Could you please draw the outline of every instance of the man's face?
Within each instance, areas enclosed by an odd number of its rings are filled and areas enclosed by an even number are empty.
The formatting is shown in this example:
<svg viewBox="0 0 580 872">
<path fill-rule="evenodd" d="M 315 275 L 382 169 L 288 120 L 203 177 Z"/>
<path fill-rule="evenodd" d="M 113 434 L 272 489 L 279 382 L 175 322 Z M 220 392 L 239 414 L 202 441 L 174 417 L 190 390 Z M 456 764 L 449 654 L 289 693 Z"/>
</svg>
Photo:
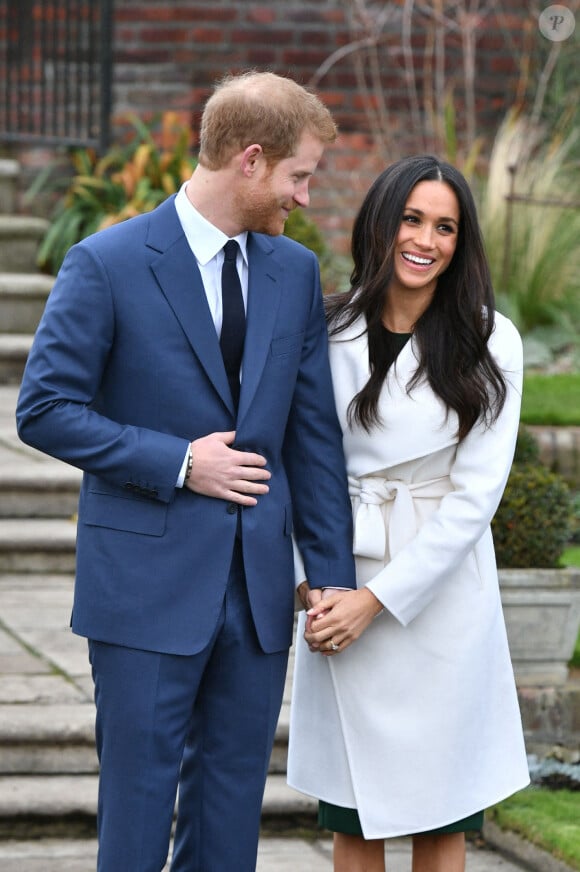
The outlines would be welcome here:
<svg viewBox="0 0 580 872">
<path fill-rule="evenodd" d="M 304 132 L 300 140 L 295 154 L 269 166 L 263 158 L 258 170 L 237 198 L 237 211 L 241 227 L 247 230 L 273 235 L 283 234 L 286 219 L 291 211 L 298 206 L 305 208 L 309 203 L 309 182 L 323 153 L 324 145 L 310 133 Z"/>
</svg>

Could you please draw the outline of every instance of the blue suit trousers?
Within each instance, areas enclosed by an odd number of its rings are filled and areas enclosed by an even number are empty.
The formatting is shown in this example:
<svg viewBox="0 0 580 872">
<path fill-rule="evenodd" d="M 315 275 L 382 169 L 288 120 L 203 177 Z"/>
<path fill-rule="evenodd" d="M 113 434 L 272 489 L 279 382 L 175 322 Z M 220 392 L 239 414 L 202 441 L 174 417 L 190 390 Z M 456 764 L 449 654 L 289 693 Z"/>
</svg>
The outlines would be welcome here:
<svg viewBox="0 0 580 872">
<path fill-rule="evenodd" d="M 195 656 L 179 656 L 123 647 L 89 640 L 97 710 L 96 732 L 100 769 L 98 825 L 99 845 L 98 872 L 161 872 L 167 859 L 178 784 L 179 792 L 172 872 L 255 872 L 263 790 L 282 699 L 288 651 L 265 655 L 258 643 L 247 595 L 240 542 L 236 540 L 228 583 L 219 618 L 209 645 Z"/>
</svg>

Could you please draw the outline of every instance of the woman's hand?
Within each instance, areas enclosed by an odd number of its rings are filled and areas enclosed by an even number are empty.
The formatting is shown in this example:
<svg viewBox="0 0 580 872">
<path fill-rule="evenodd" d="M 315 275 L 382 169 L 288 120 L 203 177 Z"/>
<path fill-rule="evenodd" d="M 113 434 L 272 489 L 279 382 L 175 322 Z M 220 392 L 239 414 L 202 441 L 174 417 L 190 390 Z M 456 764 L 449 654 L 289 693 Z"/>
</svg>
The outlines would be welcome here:
<svg viewBox="0 0 580 872">
<path fill-rule="evenodd" d="M 382 604 L 367 587 L 356 590 L 334 592 L 329 596 L 324 596 L 320 603 L 307 611 L 307 621 L 304 637 L 311 651 L 318 651 L 326 656 L 331 656 L 342 651 L 356 640 L 373 620 L 383 609 Z"/>
</svg>

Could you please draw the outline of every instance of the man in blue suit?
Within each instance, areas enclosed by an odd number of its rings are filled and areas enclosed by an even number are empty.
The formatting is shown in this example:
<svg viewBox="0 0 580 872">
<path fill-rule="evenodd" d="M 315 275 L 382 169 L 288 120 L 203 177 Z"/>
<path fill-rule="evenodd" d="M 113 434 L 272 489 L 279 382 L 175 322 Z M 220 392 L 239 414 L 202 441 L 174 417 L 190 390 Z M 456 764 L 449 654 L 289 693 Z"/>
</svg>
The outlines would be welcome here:
<svg viewBox="0 0 580 872">
<path fill-rule="evenodd" d="M 87 637 L 95 687 L 97 747 L 101 766 L 98 815 L 100 872 L 160 872 L 166 861 L 177 789 L 179 793 L 173 872 L 251 872 L 255 867 L 262 797 L 292 638 L 295 583 L 304 606 L 318 603 L 323 586 L 354 587 L 350 510 L 340 431 L 335 413 L 318 268 L 314 254 L 280 234 L 291 209 L 309 204 L 308 186 L 326 145 L 335 139 L 336 127 L 323 103 L 290 79 L 254 72 L 220 82 L 206 106 L 202 120 L 198 167 L 179 193 L 152 212 L 93 235 L 71 249 L 59 274 L 37 332 L 24 375 L 16 416 L 22 440 L 84 470 L 79 507 L 73 631 Z M 243 358 L 227 374 L 220 344 L 224 313 L 220 278 L 227 240 L 233 240 L 234 283 L 242 295 Z M 292 530 L 305 565 L 304 575 L 294 576 Z"/>
</svg>

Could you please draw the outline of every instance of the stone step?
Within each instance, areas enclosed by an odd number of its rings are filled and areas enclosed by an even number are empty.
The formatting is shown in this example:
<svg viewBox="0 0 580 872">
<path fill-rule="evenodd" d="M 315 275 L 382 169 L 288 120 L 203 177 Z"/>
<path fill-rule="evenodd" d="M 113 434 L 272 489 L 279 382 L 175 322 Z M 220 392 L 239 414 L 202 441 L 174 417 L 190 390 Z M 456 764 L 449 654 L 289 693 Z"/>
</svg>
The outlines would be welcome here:
<svg viewBox="0 0 580 872">
<path fill-rule="evenodd" d="M 69 821 L 66 828 L 71 829 L 75 820 L 80 824 L 96 820 L 98 779 L 96 775 L 15 776 L 0 776 L 0 834 L 9 833 L 13 839 L 33 824 L 36 835 L 53 831 L 58 821 Z M 280 819 L 287 821 L 297 820 L 315 825 L 317 805 L 313 799 L 298 793 L 288 786 L 284 775 L 274 774 L 268 776 L 262 809 L 262 815 L 264 822 Z"/>
<path fill-rule="evenodd" d="M 31 825 L 37 835 L 53 833 L 63 826 L 67 828 L 94 826 L 97 805 L 98 765 L 94 744 L 94 708 L 92 704 L 52 705 L 0 705 L 0 837 L 15 837 Z M 266 787 L 263 808 L 264 822 L 279 827 L 290 821 L 313 825 L 315 821 L 316 806 L 313 800 L 290 789 L 286 783 L 286 754 L 288 734 L 288 702 L 285 700 L 279 719 Z"/>
<path fill-rule="evenodd" d="M 0 322 L 2 333 L 15 334 L 34 334 L 45 306 L 46 301 L 54 283 L 54 278 L 40 273 L 15 273 L 5 272 L 0 274 Z"/>
<path fill-rule="evenodd" d="M 9 704 L 0 706 L 0 776 L 21 776 L 94 774 L 99 770 L 95 748 L 94 731 L 95 712 L 93 704 L 78 705 Z"/>
<path fill-rule="evenodd" d="M 23 457 L 20 462 L 9 467 L 0 467 L 0 519 L 50 518 L 55 519 L 71 519 L 77 511 L 78 495 L 81 479 L 81 471 L 63 463 L 37 463 L 29 462 Z"/>
<path fill-rule="evenodd" d="M 49 222 L 44 219 L 28 216 L 2 214 L 0 218 L 0 272 L 30 273 L 35 270 L 38 247 L 49 226 Z"/>
<path fill-rule="evenodd" d="M 39 703 L 15 704 L 0 704 L 0 774 L 90 774 L 97 771 L 97 762 L 94 747 L 94 726 L 95 712 L 93 702 L 52 704 Z M 275 744 L 269 770 L 274 773 L 286 772 L 289 719 L 289 704 L 285 703 L 282 708 L 275 735 Z"/>
<path fill-rule="evenodd" d="M 69 704 L 0 704 L 0 780 L 9 777 L 18 778 L 91 775 L 98 772 L 94 732 L 95 711 L 93 703 Z M 284 775 L 286 771 L 288 732 L 288 706 L 282 708 L 269 768 L 270 775 Z"/>
<path fill-rule="evenodd" d="M 75 555 L 76 525 L 73 520 L 49 519 L 23 519 L 5 518 L 0 520 L 0 572 L 25 573 L 69 573 L 74 571 Z"/>
<path fill-rule="evenodd" d="M 0 213 L 12 214 L 16 208 L 17 185 L 20 173 L 20 166 L 16 160 L 8 159 L 0 159 Z"/>
<path fill-rule="evenodd" d="M 0 334 L 0 385 L 19 385 L 22 379 L 23 372 L 33 339 L 32 335 L 10 334 Z"/>
</svg>

